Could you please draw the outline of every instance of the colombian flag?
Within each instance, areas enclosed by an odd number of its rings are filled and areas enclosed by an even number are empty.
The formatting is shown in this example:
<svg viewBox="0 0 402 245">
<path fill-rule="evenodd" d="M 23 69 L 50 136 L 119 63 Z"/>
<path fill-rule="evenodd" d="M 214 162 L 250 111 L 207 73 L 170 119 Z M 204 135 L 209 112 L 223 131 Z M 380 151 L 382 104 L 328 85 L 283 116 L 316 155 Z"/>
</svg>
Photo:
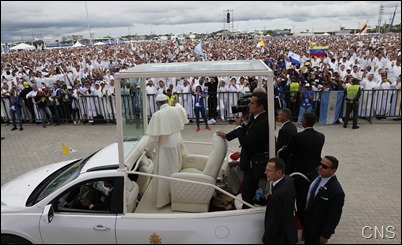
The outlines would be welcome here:
<svg viewBox="0 0 402 245">
<path fill-rule="evenodd" d="M 367 20 L 362 26 L 360 32 L 360 34 L 364 34 L 366 32 L 367 28 Z"/>
<path fill-rule="evenodd" d="M 309 54 L 310 57 L 314 56 L 319 57 L 325 56 L 329 48 L 329 46 L 313 46 L 315 47 L 310 47 Z"/>
</svg>

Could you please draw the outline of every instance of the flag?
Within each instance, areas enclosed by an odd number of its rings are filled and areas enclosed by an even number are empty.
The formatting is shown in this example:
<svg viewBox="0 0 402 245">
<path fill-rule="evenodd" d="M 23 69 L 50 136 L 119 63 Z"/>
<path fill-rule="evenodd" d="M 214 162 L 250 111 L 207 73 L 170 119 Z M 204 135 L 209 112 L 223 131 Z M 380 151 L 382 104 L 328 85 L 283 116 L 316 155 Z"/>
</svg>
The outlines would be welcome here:
<svg viewBox="0 0 402 245">
<path fill-rule="evenodd" d="M 320 112 L 319 123 L 322 124 L 334 124 L 338 119 L 340 115 L 343 101 L 343 91 L 324 91 L 321 95 Z"/>
<path fill-rule="evenodd" d="M 395 18 L 397 7 L 396 5 L 395 10 L 393 14 L 393 15 L 389 28 L 388 32 L 391 32 L 392 30 L 393 23 Z"/>
<path fill-rule="evenodd" d="M 194 52 L 198 55 L 204 56 L 202 55 L 204 55 L 203 53 L 202 44 L 202 40 L 200 40 L 199 44 L 194 48 Z"/>
<path fill-rule="evenodd" d="M 327 51 L 328 51 L 329 47 L 330 46 L 313 46 L 311 49 L 311 46 L 309 52 L 310 56 L 309 54 L 310 57 L 314 56 L 319 57 L 325 56 Z"/>
<path fill-rule="evenodd" d="M 263 39 L 262 37 L 256 47 L 260 47 L 265 46 L 265 44 Z"/>
<path fill-rule="evenodd" d="M 300 65 L 300 55 L 297 54 L 291 51 L 289 51 L 288 54 L 289 60 L 290 58 L 291 63 L 293 63 L 297 66 L 299 67 Z"/>
<path fill-rule="evenodd" d="M 67 146 L 62 143 L 62 153 L 66 155 L 70 153 L 77 152 L 77 151 L 73 149 L 68 146 Z"/>
<path fill-rule="evenodd" d="M 365 22 L 364 23 L 361 28 L 360 30 L 360 34 L 364 34 L 366 32 L 367 28 L 367 21 Z"/>
<path fill-rule="evenodd" d="M 175 42 L 176 45 L 180 46 L 181 44 L 178 38 L 179 37 L 176 37 Z"/>
</svg>

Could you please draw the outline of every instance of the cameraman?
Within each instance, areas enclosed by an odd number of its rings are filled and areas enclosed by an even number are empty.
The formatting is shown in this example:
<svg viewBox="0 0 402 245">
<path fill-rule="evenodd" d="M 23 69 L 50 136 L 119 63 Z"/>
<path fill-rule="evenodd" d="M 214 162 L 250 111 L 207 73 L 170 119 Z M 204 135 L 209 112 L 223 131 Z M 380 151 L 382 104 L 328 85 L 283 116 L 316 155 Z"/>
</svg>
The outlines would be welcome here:
<svg viewBox="0 0 402 245">
<path fill-rule="evenodd" d="M 258 187 L 259 178 L 258 180 L 253 176 L 253 172 L 251 166 L 251 160 L 256 154 L 266 152 L 268 151 L 268 134 L 267 101 L 267 97 L 265 92 L 253 92 L 252 96 L 248 105 L 249 113 L 242 113 L 242 117 L 235 117 L 236 129 L 226 134 L 222 131 L 216 131 L 217 135 L 229 141 L 237 137 L 242 147 L 240 157 L 240 168 L 243 172 L 243 183 L 242 198 L 244 201 L 254 205 L 254 196 Z M 243 209 L 250 208 L 243 204 Z M 247 122 L 250 113 L 251 116 L 249 122 Z"/>
</svg>

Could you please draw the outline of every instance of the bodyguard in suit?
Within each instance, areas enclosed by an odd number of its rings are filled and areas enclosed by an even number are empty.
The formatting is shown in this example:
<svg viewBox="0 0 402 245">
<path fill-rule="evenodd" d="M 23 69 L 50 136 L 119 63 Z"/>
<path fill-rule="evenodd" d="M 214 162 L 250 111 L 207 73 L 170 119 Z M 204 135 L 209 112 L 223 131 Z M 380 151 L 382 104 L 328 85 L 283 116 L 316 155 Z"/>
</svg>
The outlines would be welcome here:
<svg viewBox="0 0 402 245">
<path fill-rule="evenodd" d="M 312 181 L 317 175 L 317 168 L 320 163 L 321 159 L 321 154 L 322 150 L 325 140 L 325 135 L 317 131 L 313 127 L 318 118 L 314 112 L 306 112 L 302 119 L 302 126 L 304 127 L 304 131 L 298 133 L 292 136 L 288 145 L 288 149 L 291 155 L 290 160 L 290 166 L 289 173 L 299 172 L 307 176 Z"/>
<path fill-rule="evenodd" d="M 254 205 L 254 198 L 256 191 L 258 188 L 258 179 L 253 176 L 253 172 L 251 166 L 251 161 L 252 157 L 259 153 L 268 152 L 268 142 L 269 136 L 268 129 L 267 106 L 267 97 L 265 92 L 254 92 L 248 105 L 249 111 L 252 116 L 251 122 L 247 125 L 242 124 L 244 119 L 244 118 L 235 118 L 236 129 L 226 135 L 223 131 L 218 131 L 215 133 L 225 139 L 230 140 L 237 137 L 241 145 L 240 162 L 240 168 L 243 172 L 243 182 L 242 199 L 250 204 Z M 249 206 L 243 205 L 243 210 Z"/>
<path fill-rule="evenodd" d="M 334 175 L 338 167 L 339 163 L 335 157 L 331 156 L 325 156 L 321 161 L 318 170 L 319 175 L 312 183 L 309 188 L 308 194 L 306 196 L 304 201 L 305 205 L 303 223 L 303 229 L 305 241 L 305 244 L 319 244 L 317 243 L 325 244 L 334 232 L 340 220 L 344 203 L 345 194 L 336 176 Z"/>
<path fill-rule="evenodd" d="M 289 165 L 290 157 L 289 152 L 283 149 L 279 155 L 278 152 L 282 147 L 287 146 L 290 140 L 291 136 L 295 135 L 297 133 L 297 129 L 296 127 L 290 120 L 292 116 L 290 109 L 286 108 L 282 108 L 279 112 L 277 117 L 279 122 L 282 122 L 282 126 L 278 133 L 278 137 L 276 143 L 275 152 L 276 150 L 277 157 L 281 158 L 285 163 L 286 167 L 287 166 Z M 288 167 L 286 171 L 289 171 Z"/>
<path fill-rule="evenodd" d="M 265 173 L 268 181 L 272 181 L 273 185 L 272 189 L 272 193 L 268 198 L 268 202 L 266 208 L 265 219 L 264 223 L 265 231 L 261 242 L 265 244 L 293 244 L 297 243 L 297 233 L 296 220 L 294 214 L 294 206 L 296 194 L 294 183 L 290 177 L 285 174 L 285 165 L 282 159 L 278 158 L 270 158 L 266 166 Z"/>
</svg>

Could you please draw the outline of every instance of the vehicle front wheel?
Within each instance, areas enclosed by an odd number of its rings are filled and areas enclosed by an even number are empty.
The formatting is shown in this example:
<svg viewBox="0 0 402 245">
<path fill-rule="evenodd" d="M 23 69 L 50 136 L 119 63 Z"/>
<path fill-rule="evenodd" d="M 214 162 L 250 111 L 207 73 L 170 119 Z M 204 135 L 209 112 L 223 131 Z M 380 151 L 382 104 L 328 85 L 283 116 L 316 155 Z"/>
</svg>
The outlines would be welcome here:
<svg viewBox="0 0 402 245">
<path fill-rule="evenodd" d="M 32 244 L 32 243 L 25 239 L 17 236 L 11 235 L 1 235 L 1 244 Z"/>
</svg>

